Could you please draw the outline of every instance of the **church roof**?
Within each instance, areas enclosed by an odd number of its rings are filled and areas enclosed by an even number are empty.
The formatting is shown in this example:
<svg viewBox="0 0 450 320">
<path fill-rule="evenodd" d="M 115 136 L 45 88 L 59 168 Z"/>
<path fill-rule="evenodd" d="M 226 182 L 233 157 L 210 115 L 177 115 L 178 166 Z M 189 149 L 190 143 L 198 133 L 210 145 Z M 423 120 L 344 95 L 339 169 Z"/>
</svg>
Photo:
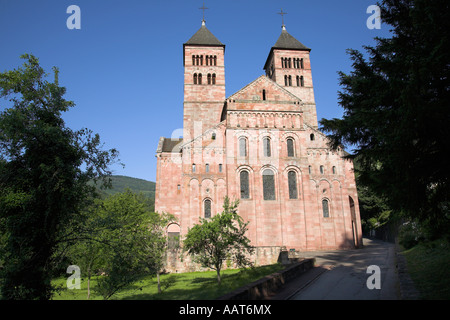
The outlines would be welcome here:
<svg viewBox="0 0 450 320">
<path fill-rule="evenodd" d="M 300 42 L 287 32 L 285 27 L 283 25 L 281 34 L 278 39 L 274 46 L 271 49 L 263 69 L 266 70 L 267 67 L 274 50 L 275 49 L 296 50 L 300 50 L 311 51 L 311 49 L 307 47 Z"/>
<path fill-rule="evenodd" d="M 273 47 L 273 48 L 280 49 L 308 50 L 310 51 L 311 49 L 307 47 L 300 42 L 287 32 L 285 28 L 283 28 L 280 36 L 277 41 Z"/>
<path fill-rule="evenodd" d="M 157 152 L 158 153 L 163 152 L 176 153 L 181 151 L 180 147 L 183 141 L 183 139 L 166 138 L 162 137 L 161 137 L 158 145 Z"/>
<path fill-rule="evenodd" d="M 202 25 L 200 29 L 184 44 L 187 45 L 197 45 L 216 46 L 224 46 L 206 27 L 204 21 L 202 21 Z"/>
</svg>

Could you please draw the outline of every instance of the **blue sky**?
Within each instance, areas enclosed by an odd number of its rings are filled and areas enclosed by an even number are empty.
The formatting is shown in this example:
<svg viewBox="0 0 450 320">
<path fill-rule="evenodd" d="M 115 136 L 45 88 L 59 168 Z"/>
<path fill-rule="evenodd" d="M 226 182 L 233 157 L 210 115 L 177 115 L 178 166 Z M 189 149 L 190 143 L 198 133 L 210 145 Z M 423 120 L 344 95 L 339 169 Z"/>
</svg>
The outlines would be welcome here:
<svg viewBox="0 0 450 320">
<path fill-rule="evenodd" d="M 315 1 L 293 0 L 164 0 L 0 0 L 0 72 L 10 70 L 22 65 L 21 54 L 31 53 L 38 57 L 42 66 L 50 73 L 52 65 L 60 69 L 60 85 L 67 87 L 66 99 L 75 101 L 76 106 L 63 115 L 67 125 L 75 130 L 85 127 L 99 133 L 106 148 L 117 148 L 126 167 L 112 166 L 114 173 L 154 181 L 156 176 L 156 148 L 160 136 L 170 137 L 173 131 L 183 127 L 183 64 L 182 45 L 201 27 L 202 11 L 198 9 L 205 3 L 206 27 L 226 46 L 225 57 L 226 97 L 231 95 L 264 73 L 263 67 L 270 50 L 281 33 L 281 16 L 277 14 L 282 8 L 285 13 L 285 24 L 288 32 L 311 49 L 311 60 L 318 119 L 341 117 L 343 109 L 338 105 L 338 71 L 351 71 L 351 62 L 345 50 L 349 48 L 361 50 L 363 45 L 374 45 L 373 37 L 388 37 L 389 26 L 382 24 L 380 29 L 367 29 L 366 22 L 370 15 L 365 10 L 377 0 L 323 0 Z M 65 13 L 70 5 L 77 5 L 81 10 L 81 29 L 68 30 L 66 23 L 71 14 Z M 5 108 L 5 102 L 0 100 L 0 111 Z"/>
</svg>

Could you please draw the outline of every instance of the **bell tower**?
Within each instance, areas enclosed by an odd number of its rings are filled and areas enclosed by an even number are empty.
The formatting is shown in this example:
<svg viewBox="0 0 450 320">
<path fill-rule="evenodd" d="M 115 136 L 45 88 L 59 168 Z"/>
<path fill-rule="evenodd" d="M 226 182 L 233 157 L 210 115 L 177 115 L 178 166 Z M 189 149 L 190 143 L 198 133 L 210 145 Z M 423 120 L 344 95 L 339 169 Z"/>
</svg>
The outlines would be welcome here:
<svg viewBox="0 0 450 320">
<path fill-rule="evenodd" d="M 183 44 L 184 68 L 184 109 L 183 132 L 184 139 L 192 139 L 201 134 L 214 125 L 220 122 L 221 115 L 225 100 L 225 78 L 224 59 L 225 45 L 220 42 L 206 27 L 205 21 L 203 18 L 201 27 L 187 42 Z"/>
<path fill-rule="evenodd" d="M 314 128 L 318 127 L 311 68 L 310 57 L 310 53 L 311 49 L 307 47 L 288 33 L 283 20 L 282 30 L 281 34 L 274 46 L 271 49 L 265 64 L 264 68 L 266 76 L 302 100 L 303 104 L 302 108 L 305 122 Z"/>
</svg>

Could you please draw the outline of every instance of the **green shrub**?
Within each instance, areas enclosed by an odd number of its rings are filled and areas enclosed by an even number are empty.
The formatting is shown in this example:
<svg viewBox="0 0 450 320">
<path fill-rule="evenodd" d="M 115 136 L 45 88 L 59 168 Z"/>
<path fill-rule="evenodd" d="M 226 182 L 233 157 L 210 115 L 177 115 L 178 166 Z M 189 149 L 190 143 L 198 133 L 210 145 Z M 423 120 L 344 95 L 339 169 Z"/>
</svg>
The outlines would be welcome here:
<svg viewBox="0 0 450 320">
<path fill-rule="evenodd" d="M 417 222 L 412 221 L 408 221 L 401 226 L 399 232 L 399 242 L 405 249 L 409 249 L 415 246 L 421 241 L 423 241 L 425 237 L 422 229 Z"/>
</svg>

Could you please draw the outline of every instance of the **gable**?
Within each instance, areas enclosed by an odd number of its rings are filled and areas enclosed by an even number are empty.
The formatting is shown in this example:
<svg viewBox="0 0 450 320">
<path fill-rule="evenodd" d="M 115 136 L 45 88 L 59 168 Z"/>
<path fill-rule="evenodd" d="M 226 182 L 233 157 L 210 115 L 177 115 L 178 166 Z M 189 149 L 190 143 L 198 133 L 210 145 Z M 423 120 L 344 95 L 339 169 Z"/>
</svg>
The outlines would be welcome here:
<svg viewBox="0 0 450 320">
<path fill-rule="evenodd" d="M 227 106 L 227 110 L 256 110 L 279 111 L 300 111 L 300 106 L 302 105 L 302 101 L 297 97 L 264 75 L 258 78 L 243 88 L 226 99 Z"/>
<path fill-rule="evenodd" d="M 264 75 L 258 78 L 237 92 L 230 96 L 227 100 L 231 99 L 237 101 L 256 101 L 263 100 L 263 96 L 262 94 L 263 90 L 267 90 L 265 96 L 266 101 L 273 101 L 296 102 L 302 102 L 299 98 L 292 94 Z"/>
</svg>

